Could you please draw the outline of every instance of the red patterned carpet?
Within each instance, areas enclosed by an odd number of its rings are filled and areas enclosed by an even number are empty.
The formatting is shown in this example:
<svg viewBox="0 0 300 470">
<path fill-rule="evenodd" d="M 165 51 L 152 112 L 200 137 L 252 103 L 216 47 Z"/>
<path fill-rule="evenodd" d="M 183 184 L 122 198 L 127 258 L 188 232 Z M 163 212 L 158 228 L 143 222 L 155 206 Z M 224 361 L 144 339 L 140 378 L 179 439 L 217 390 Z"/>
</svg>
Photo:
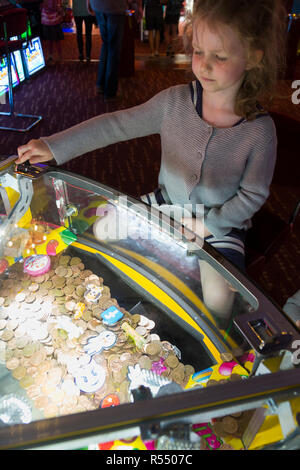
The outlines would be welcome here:
<svg viewBox="0 0 300 470">
<path fill-rule="evenodd" d="M 28 82 L 15 90 L 16 111 L 43 115 L 43 120 L 36 128 L 25 134 L 0 131 L 0 154 L 7 155 L 15 153 L 18 145 L 27 142 L 29 139 L 51 134 L 99 114 L 136 105 L 146 100 L 162 89 L 176 84 L 188 82 L 187 64 L 182 61 L 183 56 L 177 55 L 175 63 L 171 61 L 163 54 L 158 60 L 148 59 L 148 45 L 135 38 L 135 75 L 120 78 L 120 91 L 123 99 L 118 103 L 103 103 L 102 99 L 96 95 L 95 83 L 101 39 L 97 33 L 93 36 L 92 63 L 79 63 L 74 34 L 66 34 L 64 41 L 64 62 L 47 68 Z M 160 137 L 156 135 L 117 144 L 75 159 L 64 166 L 68 170 L 104 183 L 133 196 L 138 196 L 147 191 L 153 190 L 156 184 L 160 161 Z M 272 184 L 268 207 L 286 220 L 300 198 L 299 153 L 300 105 L 293 104 L 291 82 L 281 80 L 270 111 L 278 113 L 274 115 L 278 130 L 279 143 L 280 175 Z M 300 215 L 296 224 L 294 233 L 276 254 L 263 271 L 256 276 L 255 280 L 278 304 L 283 305 L 288 297 L 300 288 Z M 161 52 L 165 51 L 162 45 Z"/>
</svg>

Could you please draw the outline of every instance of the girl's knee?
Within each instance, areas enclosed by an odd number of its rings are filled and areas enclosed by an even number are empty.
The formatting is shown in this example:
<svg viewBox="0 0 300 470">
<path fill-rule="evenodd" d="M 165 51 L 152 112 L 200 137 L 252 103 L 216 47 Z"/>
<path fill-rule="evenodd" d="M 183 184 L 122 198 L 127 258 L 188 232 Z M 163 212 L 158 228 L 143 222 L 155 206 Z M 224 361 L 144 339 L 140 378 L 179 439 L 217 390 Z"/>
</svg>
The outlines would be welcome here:
<svg viewBox="0 0 300 470">
<path fill-rule="evenodd" d="M 229 314 L 231 313 L 234 297 L 234 293 L 230 290 L 228 285 L 217 283 L 210 282 L 206 282 L 202 287 L 203 291 L 203 297 L 204 301 L 208 308 L 219 314 Z"/>
<path fill-rule="evenodd" d="M 231 315 L 234 298 L 235 294 L 230 287 L 227 281 L 223 277 L 223 276 L 205 262 L 200 262 L 200 268 L 202 288 L 203 298 L 204 301 L 209 310 L 210 310 L 217 315 L 222 317 L 226 317 Z"/>
</svg>

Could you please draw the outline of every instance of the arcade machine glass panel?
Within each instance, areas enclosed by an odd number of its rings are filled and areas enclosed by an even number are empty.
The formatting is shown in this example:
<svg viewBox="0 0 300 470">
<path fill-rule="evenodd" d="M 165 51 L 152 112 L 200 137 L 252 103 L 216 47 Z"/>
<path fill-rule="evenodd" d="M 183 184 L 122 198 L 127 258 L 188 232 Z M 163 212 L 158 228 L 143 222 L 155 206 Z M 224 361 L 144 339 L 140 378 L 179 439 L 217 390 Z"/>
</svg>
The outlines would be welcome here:
<svg viewBox="0 0 300 470">
<path fill-rule="evenodd" d="M 300 334 L 270 300 L 231 264 L 195 235 L 153 209 L 113 189 L 67 172 L 40 165 L 18 167 L 4 159 L 0 173 L 1 192 L 0 285 L 0 443 L 1 447 L 25 447 L 66 445 L 75 449 L 87 442 L 107 442 L 113 438 L 134 436 L 138 429 L 145 441 L 151 441 L 159 425 L 161 437 L 168 438 L 168 426 L 183 420 L 183 429 L 205 422 L 215 439 L 216 447 L 251 448 L 275 442 L 282 438 L 282 428 L 274 426 L 272 437 L 257 437 L 257 432 L 266 420 L 266 404 L 270 398 L 282 393 L 278 380 L 285 373 L 285 395 L 289 389 L 295 394 L 300 382 L 291 360 L 292 344 Z M 206 261 L 230 284 L 235 293 L 232 317 L 225 331 L 204 303 L 199 274 L 199 260 Z M 203 442 L 200 425 L 196 445 L 189 434 L 177 439 L 192 446 L 213 447 L 212 440 Z M 289 357 L 289 365 L 284 372 L 280 366 Z M 292 417 L 297 411 L 297 403 L 290 407 Z M 38 424 L 42 419 L 45 427 L 42 435 Z M 105 216 L 109 222 L 97 228 Z"/>
</svg>

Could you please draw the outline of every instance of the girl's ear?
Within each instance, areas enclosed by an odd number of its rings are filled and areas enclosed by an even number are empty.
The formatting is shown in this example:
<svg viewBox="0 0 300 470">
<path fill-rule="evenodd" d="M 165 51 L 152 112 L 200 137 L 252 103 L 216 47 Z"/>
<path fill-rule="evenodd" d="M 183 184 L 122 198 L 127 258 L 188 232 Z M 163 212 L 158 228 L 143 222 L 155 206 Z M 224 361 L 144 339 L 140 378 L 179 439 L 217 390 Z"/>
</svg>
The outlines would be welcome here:
<svg viewBox="0 0 300 470">
<path fill-rule="evenodd" d="M 250 70 L 258 66 L 262 60 L 264 55 L 264 53 L 262 50 L 258 49 L 259 50 L 255 50 L 249 53 L 248 61 L 246 66 L 246 70 Z"/>
</svg>

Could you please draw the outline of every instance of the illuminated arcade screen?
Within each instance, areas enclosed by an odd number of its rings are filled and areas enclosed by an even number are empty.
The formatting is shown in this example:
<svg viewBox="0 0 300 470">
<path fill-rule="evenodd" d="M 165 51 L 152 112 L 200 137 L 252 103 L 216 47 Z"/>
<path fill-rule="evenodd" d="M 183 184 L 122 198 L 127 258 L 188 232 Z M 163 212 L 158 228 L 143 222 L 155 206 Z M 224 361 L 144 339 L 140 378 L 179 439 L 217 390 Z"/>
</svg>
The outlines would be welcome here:
<svg viewBox="0 0 300 470">
<path fill-rule="evenodd" d="M 15 51 L 14 54 L 13 52 L 14 60 L 20 82 L 21 82 L 25 79 L 25 75 L 22 60 L 21 53 L 20 51 Z"/>
<path fill-rule="evenodd" d="M 6 58 L 2 58 L 1 60 L 0 58 L 0 97 L 8 91 L 8 71 L 7 62 Z M 13 57 L 11 69 L 12 69 L 12 76 L 13 86 L 15 86 L 19 84 L 20 80 L 19 75 L 18 77 L 16 62 Z"/>
<path fill-rule="evenodd" d="M 16 51 L 11 55 L 12 63 L 12 78 L 14 87 L 24 80 L 26 77 L 24 69 L 24 66 L 27 67 L 29 77 L 30 76 L 42 69 L 45 65 L 44 56 L 39 36 L 31 39 L 27 48 L 21 52 L 22 51 Z M 7 61 L 5 57 L 0 60 L 0 96 L 4 95 L 8 90 L 8 78 Z M 16 38 L 10 38 L 13 39 L 18 39 Z"/>
<path fill-rule="evenodd" d="M 41 42 L 39 37 L 34 37 L 36 38 L 31 39 L 27 48 L 23 52 L 24 57 L 28 72 L 30 76 L 45 67 L 45 62 Z"/>
</svg>

